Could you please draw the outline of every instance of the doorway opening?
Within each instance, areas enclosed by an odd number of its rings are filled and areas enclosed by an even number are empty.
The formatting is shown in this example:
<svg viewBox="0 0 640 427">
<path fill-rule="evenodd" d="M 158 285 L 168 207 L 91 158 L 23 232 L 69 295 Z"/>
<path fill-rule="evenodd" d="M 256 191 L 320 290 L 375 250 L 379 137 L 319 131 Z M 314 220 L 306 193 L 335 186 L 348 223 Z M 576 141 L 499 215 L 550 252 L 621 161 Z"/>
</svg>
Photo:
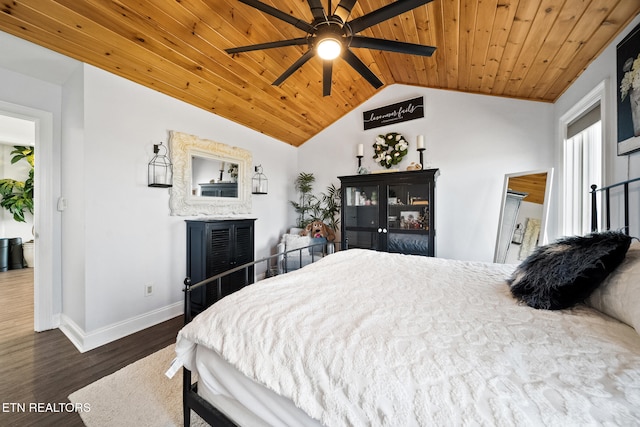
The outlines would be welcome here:
<svg viewBox="0 0 640 427">
<path fill-rule="evenodd" d="M 0 115 L 0 175 L 2 186 L 0 197 L 2 204 L 0 211 L 0 235 L 2 239 L 0 249 L 0 271 L 29 267 L 34 267 L 33 254 L 33 233 L 34 229 L 33 214 L 33 181 L 35 154 L 34 150 L 35 140 L 35 122 L 2 115 Z"/>
<path fill-rule="evenodd" d="M 61 295 L 60 269 L 54 267 L 60 264 L 59 260 L 60 252 L 53 249 L 60 246 L 59 241 L 54 236 L 59 235 L 60 227 L 55 224 L 61 220 L 55 216 L 54 204 L 52 200 L 55 183 L 60 181 L 55 178 L 53 163 L 53 113 L 0 101 L 0 116 L 6 120 L 20 121 L 33 127 L 33 144 L 35 148 L 36 158 L 34 169 L 34 205 L 33 224 L 27 235 L 33 233 L 34 247 L 33 275 L 34 279 L 34 331 L 41 331 L 58 327 Z"/>
</svg>

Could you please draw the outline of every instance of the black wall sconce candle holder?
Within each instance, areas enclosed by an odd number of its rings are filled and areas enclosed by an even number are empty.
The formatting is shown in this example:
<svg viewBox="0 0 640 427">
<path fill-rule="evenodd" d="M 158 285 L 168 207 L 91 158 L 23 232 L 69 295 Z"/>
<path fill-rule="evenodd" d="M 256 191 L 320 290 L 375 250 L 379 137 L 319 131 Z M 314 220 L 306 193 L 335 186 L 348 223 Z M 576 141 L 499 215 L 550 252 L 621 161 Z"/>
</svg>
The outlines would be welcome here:
<svg viewBox="0 0 640 427">
<path fill-rule="evenodd" d="M 165 146 L 161 144 L 154 144 L 154 156 L 148 165 L 148 187 L 165 188 L 172 187 L 172 165 L 170 160 L 167 156 L 167 151 Z M 159 153 L 162 149 L 163 153 Z"/>
</svg>

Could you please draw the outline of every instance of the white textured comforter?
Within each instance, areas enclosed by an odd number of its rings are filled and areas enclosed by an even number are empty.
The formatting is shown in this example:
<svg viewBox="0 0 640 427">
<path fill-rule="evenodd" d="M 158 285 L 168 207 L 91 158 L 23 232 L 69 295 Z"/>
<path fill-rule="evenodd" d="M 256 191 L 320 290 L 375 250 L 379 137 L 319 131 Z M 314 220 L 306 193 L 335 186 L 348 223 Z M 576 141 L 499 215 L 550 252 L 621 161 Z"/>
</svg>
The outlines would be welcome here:
<svg viewBox="0 0 640 427">
<path fill-rule="evenodd" d="M 454 261 L 354 249 L 338 252 L 300 270 L 259 282 L 221 300 L 184 328 L 178 336 L 177 354 L 189 369 L 193 363 L 195 342 L 213 349 L 244 374 L 293 401 L 300 408 L 327 426 L 504 425 L 640 425 L 640 336 L 631 328 L 586 307 L 557 312 L 535 310 L 515 303 L 505 282 L 514 266 Z"/>
</svg>

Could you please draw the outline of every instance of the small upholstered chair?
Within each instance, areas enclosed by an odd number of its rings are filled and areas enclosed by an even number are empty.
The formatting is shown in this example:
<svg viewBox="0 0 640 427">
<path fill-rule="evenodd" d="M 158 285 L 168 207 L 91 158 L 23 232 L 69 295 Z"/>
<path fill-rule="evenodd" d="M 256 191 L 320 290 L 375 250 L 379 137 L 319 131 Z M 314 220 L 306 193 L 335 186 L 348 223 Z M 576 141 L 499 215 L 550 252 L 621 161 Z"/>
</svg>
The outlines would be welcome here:
<svg viewBox="0 0 640 427">
<path fill-rule="evenodd" d="M 280 254 L 277 258 L 277 273 L 281 274 L 301 268 L 335 251 L 335 247 L 333 242 L 329 242 L 324 238 L 313 238 L 310 236 L 303 236 L 299 234 L 304 230 L 296 227 L 289 229 L 289 232 L 283 235 L 280 242 L 277 246 L 277 253 Z M 296 249 L 300 249 L 307 248 L 302 250 L 286 253 L 287 252 Z M 310 248 L 305 247 L 318 244 Z"/>
</svg>

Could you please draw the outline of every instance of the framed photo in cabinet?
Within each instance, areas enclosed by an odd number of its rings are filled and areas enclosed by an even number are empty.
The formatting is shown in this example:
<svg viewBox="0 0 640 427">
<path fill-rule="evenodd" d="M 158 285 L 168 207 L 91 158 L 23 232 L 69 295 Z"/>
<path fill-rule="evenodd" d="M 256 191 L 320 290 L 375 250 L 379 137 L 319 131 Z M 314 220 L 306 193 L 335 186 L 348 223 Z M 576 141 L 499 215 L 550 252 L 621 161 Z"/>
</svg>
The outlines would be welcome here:
<svg viewBox="0 0 640 427">
<path fill-rule="evenodd" d="M 410 229 L 414 229 L 421 228 L 419 220 L 420 212 L 416 211 L 401 211 L 400 216 L 400 224 L 401 228 Z"/>
</svg>

